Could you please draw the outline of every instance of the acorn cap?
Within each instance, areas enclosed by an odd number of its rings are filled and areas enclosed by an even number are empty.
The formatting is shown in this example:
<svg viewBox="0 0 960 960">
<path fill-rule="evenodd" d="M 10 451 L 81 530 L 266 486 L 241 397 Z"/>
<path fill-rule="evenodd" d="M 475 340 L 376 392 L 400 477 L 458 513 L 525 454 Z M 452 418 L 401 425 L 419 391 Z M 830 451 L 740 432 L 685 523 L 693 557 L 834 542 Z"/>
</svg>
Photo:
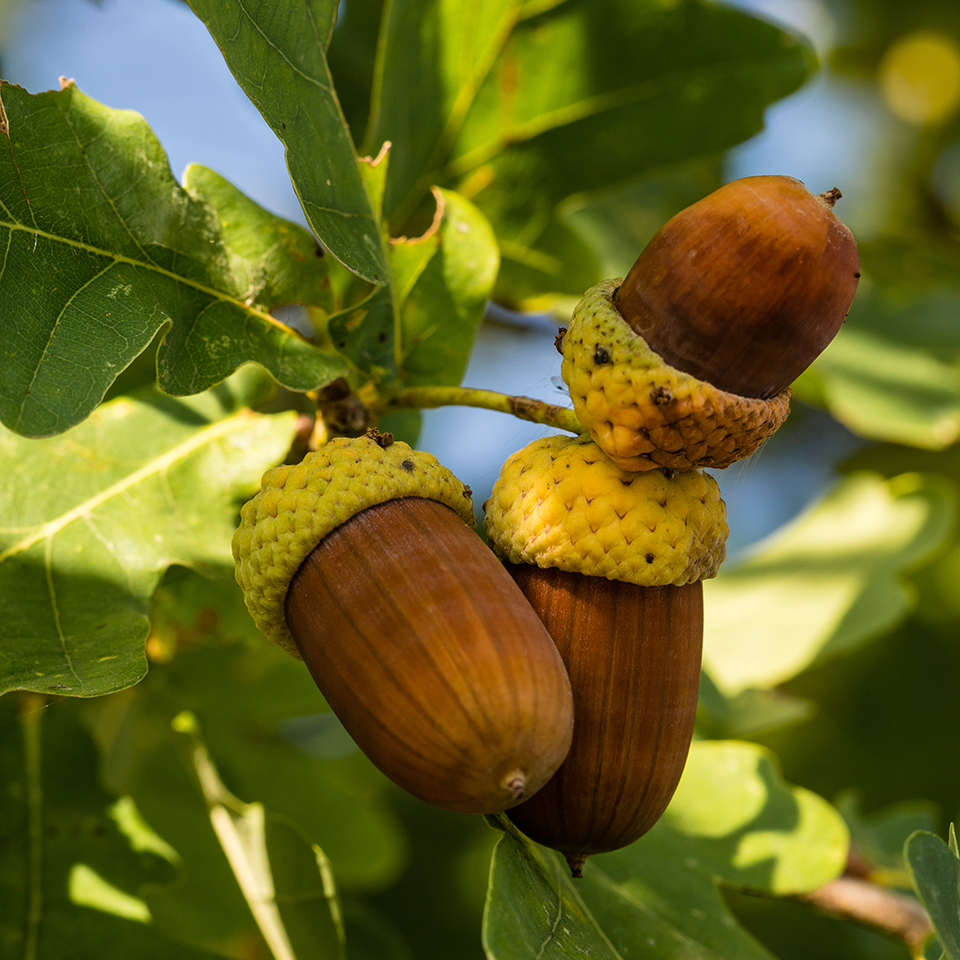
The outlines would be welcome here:
<svg viewBox="0 0 960 960">
<path fill-rule="evenodd" d="M 381 436 L 372 432 L 360 438 L 335 438 L 297 464 L 277 466 L 263 475 L 260 492 L 241 509 L 241 522 L 233 538 L 236 578 L 244 593 L 246 605 L 261 632 L 299 660 L 300 655 L 286 622 L 284 606 L 290 581 L 304 560 L 327 534 L 366 508 L 397 498 L 414 497 L 436 500 L 454 510 L 473 529 L 475 520 L 470 490 L 430 454 L 415 450 L 400 441 L 383 444 Z"/>
<path fill-rule="evenodd" d="M 667 364 L 626 322 L 612 301 L 622 281 L 618 278 L 604 281 L 588 290 L 575 309 L 571 324 L 563 337 L 561 374 L 568 387 L 576 414 L 605 453 L 624 470 L 641 471 L 664 467 L 680 470 L 702 467 L 723 468 L 751 454 L 778 429 L 789 413 L 789 387 L 768 401 L 731 394 Z"/>
<path fill-rule="evenodd" d="M 509 563 L 526 563 L 646 586 L 681 585 L 715 576 L 725 556 L 725 541 L 728 534 L 724 506 L 715 479 L 697 470 L 675 473 L 666 469 L 640 473 L 624 471 L 605 456 L 598 446 L 586 437 L 550 436 L 533 442 L 508 458 L 486 504 L 485 527 L 492 550 Z"/>
</svg>

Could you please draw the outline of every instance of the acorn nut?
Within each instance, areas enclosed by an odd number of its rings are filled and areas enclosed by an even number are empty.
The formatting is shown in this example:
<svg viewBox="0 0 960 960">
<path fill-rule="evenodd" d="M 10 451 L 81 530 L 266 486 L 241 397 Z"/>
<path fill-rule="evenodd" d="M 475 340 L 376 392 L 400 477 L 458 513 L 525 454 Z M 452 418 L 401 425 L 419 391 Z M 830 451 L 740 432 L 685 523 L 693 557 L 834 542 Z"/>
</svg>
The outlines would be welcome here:
<svg viewBox="0 0 960 960">
<path fill-rule="evenodd" d="M 590 854 L 617 849 L 638 839 L 659 819 L 677 787 L 689 750 L 696 713 L 703 631 L 702 580 L 715 575 L 725 555 L 726 512 L 715 479 L 699 471 L 623 472 L 589 438 L 555 436 L 536 441 L 507 460 L 485 506 L 488 538 L 554 638 L 571 678 L 576 720 L 570 754 L 541 792 L 508 812 L 510 819 L 532 839 L 564 853 L 576 877 Z"/>
<path fill-rule="evenodd" d="M 431 456 L 373 431 L 357 439 L 334 439 L 296 465 L 279 466 L 264 475 L 260 493 L 244 506 L 233 545 L 238 579 L 255 622 L 270 639 L 305 662 L 328 704 L 360 747 L 389 778 L 424 801 L 451 810 L 473 813 L 497 813 L 533 794 L 549 779 L 569 750 L 572 728 L 572 697 L 566 672 L 554 644 L 520 590 L 476 533 L 470 491 Z"/>
<path fill-rule="evenodd" d="M 624 281 L 609 280 L 586 292 L 562 341 L 563 371 L 577 415 L 607 454 L 625 469 L 725 467 L 753 452 L 779 428 L 789 411 L 789 385 L 823 351 L 842 325 L 855 295 L 860 274 L 857 247 L 851 232 L 831 212 L 840 190 L 813 196 L 798 179 L 764 175 L 731 182 L 669 220 L 647 245 Z"/>
</svg>

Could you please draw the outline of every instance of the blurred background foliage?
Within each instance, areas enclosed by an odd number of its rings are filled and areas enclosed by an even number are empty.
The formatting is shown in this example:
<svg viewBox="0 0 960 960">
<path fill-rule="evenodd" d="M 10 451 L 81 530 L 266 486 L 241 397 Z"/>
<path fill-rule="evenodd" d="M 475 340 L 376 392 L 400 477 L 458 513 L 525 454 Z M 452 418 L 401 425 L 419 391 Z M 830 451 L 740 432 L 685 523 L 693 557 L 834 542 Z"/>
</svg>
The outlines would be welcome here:
<svg viewBox="0 0 960 960">
<path fill-rule="evenodd" d="M 860 240 L 864 280 L 843 334 L 799 384 L 792 421 L 757 457 L 719 477 L 730 508 L 734 559 L 756 553 L 758 542 L 819 498 L 840 476 L 867 473 L 886 480 L 920 472 L 950 501 L 960 483 L 960 113 L 960 5 L 951 0 L 757 0 L 742 5 L 811 37 L 821 70 L 803 89 L 768 111 L 766 132 L 729 151 L 708 151 L 673 166 L 666 155 L 637 178 L 562 197 L 554 216 L 566 239 L 573 286 L 624 273 L 663 220 L 726 180 L 747 174 L 784 173 L 802 178 L 815 193 L 838 185 L 845 195 L 836 211 Z M 312 685 L 297 663 L 264 648 L 225 584 L 174 567 L 154 599 L 150 675 L 138 687 L 100 702 L 54 704 L 50 713 L 77 713 L 99 747 L 103 780 L 112 791 L 132 793 L 148 822 L 174 847 L 209 849 L 203 865 L 172 890 L 142 894 L 155 918 L 231 957 L 259 957 L 257 942 L 244 940 L 245 908 L 215 852 L 202 807 L 183 808 L 180 799 L 193 789 L 184 765 L 164 735 L 174 714 L 189 708 L 199 716 L 213 756 L 234 792 L 285 812 L 327 851 L 344 897 L 347 938 L 359 958 L 479 958 L 478 933 L 494 834 L 481 821 L 427 808 L 386 784 L 325 717 L 311 715 Z M 903 839 L 918 826 L 940 833 L 960 815 L 960 769 L 952 757 L 960 663 L 960 537 L 946 505 L 935 545 L 914 558 L 894 625 L 836 656 L 819 659 L 765 691 L 775 693 L 749 737 L 778 755 L 785 778 L 837 803 L 877 868 L 897 875 Z M 175 171 L 192 159 L 217 169 L 273 210 L 300 219 L 276 145 L 224 71 L 214 47 L 185 7 L 166 0 L 105 0 L 95 8 L 78 0 L 0 0 L 0 73 L 34 91 L 55 85 L 58 73 L 74 74 L 86 92 L 113 106 L 141 109 L 170 153 Z M 517 282 L 500 307 L 490 307 L 465 383 L 553 399 L 558 362 L 552 352 L 553 316 L 520 314 L 502 307 L 568 308 L 572 290 Z M 904 960 L 907 947 L 844 921 L 817 915 L 805 904 L 727 893 L 734 913 L 782 960 Z M 428 411 L 420 441 L 472 485 L 481 503 L 504 456 L 542 431 L 483 413 Z M 329 53 L 337 89 L 356 142 L 363 143 L 382 2 L 348 0 Z M 223 891 L 214 931 L 193 891 Z M 702 732 L 724 712 L 706 696 Z M 223 108 L 187 109 L 198 91 Z"/>
</svg>

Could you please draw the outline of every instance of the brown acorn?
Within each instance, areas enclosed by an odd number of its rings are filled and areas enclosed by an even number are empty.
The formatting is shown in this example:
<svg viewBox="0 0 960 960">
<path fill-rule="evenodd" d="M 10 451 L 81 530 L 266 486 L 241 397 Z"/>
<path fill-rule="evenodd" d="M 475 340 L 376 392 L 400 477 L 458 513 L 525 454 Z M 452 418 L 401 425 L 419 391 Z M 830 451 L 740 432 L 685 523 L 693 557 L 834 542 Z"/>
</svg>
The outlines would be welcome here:
<svg viewBox="0 0 960 960">
<path fill-rule="evenodd" d="M 568 752 L 572 733 L 572 697 L 565 669 L 550 636 L 512 579 L 475 532 L 469 490 L 431 456 L 373 433 L 355 440 L 335 439 L 297 465 L 279 467 L 264 476 L 261 492 L 243 508 L 241 525 L 234 539 L 237 575 L 253 618 L 266 635 L 305 662 L 328 704 L 366 755 L 392 780 L 424 801 L 451 810 L 473 813 L 499 813 L 534 793 L 550 778 Z"/>
<path fill-rule="evenodd" d="M 486 527 L 492 548 L 503 560 L 554 639 L 567 668 L 573 691 L 575 723 L 571 752 L 552 779 L 537 794 L 507 814 L 530 837 L 565 854 L 576 877 L 588 855 L 626 846 L 644 834 L 661 816 L 680 780 L 693 732 L 699 684 L 703 627 L 702 578 L 714 576 L 724 556 L 727 531 L 724 508 L 715 480 L 699 471 L 628 473 L 615 466 L 589 438 L 549 437 L 531 444 L 508 459 L 486 505 Z"/>
<path fill-rule="evenodd" d="M 662 227 L 644 249 L 614 297 L 614 305 L 636 333 L 670 365 L 731 393 L 767 399 L 781 392 L 807 368 L 835 336 L 850 309 L 860 278 L 858 248 L 851 232 L 832 212 L 841 192 L 835 188 L 815 197 L 799 180 L 785 176 L 757 176 L 733 181 L 679 213 Z"/>
<path fill-rule="evenodd" d="M 550 782 L 532 798 L 509 811 L 510 818 L 528 837 L 565 853 L 574 877 L 579 877 L 588 855 L 618 849 L 636 841 L 660 819 L 675 791 L 684 768 L 694 730 L 699 686 L 703 630 L 702 582 L 676 586 L 646 586 L 525 564 L 511 564 L 507 567 L 553 637 L 568 670 L 574 695 L 575 731 L 570 753 Z"/>
<path fill-rule="evenodd" d="M 853 235 L 831 212 L 841 192 L 836 189 L 814 197 L 800 182 L 789 177 L 767 176 L 734 181 L 676 215 L 650 240 L 624 281 L 608 280 L 587 291 L 561 341 L 562 373 L 578 417 L 604 452 L 625 469 L 724 467 L 752 453 L 775 432 L 789 413 L 790 384 L 825 348 L 845 320 L 859 281 L 859 259 Z"/>
</svg>

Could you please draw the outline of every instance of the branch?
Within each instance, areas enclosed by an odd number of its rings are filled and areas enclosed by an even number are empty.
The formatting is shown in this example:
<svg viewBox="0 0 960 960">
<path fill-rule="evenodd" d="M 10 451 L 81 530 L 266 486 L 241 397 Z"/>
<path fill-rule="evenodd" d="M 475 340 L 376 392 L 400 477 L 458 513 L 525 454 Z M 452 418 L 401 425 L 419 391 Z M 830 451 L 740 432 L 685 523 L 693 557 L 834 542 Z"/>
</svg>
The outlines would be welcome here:
<svg viewBox="0 0 960 960">
<path fill-rule="evenodd" d="M 896 892 L 865 879 L 846 874 L 807 894 L 799 895 L 798 899 L 833 915 L 860 923 L 905 942 L 915 956 L 919 956 L 920 947 L 933 930 L 929 917 L 918 901 L 908 895 Z"/>
</svg>

